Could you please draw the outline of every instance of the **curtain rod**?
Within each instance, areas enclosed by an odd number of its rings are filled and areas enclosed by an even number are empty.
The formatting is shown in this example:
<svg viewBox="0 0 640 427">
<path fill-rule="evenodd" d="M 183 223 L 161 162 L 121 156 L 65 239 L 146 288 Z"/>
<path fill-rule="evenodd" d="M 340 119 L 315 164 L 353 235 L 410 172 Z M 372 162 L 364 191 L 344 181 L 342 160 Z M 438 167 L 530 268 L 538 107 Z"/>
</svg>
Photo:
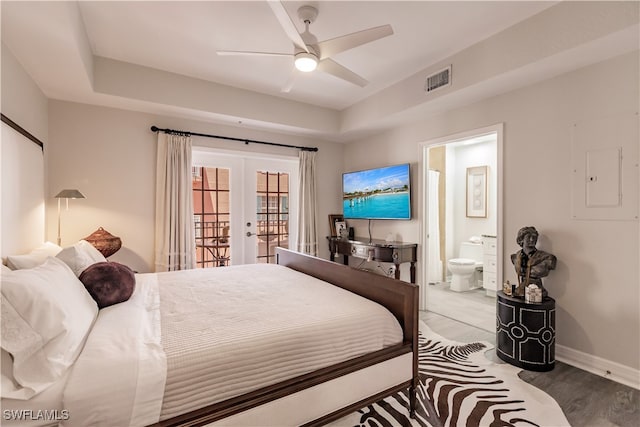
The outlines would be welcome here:
<svg viewBox="0 0 640 427">
<path fill-rule="evenodd" d="M 163 132 L 173 134 L 177 134 L 198 136 L 243 142 L 248 145 L 250 143 L 262 144 L 267 145 L 291 148 L 295 148 L 304 151 L 312 151 L 317 152 L 319 148 L 315 147 L 296 146 L 278 143 L 246 139 L 229 137 L 185 131 L 169 129 L 163 129 L 156 127 L 154 124 L 150 129 L 154 132 Z"/>
<path fill-rule="evenodd" d="M 1 121 L 5 123 L 13 129 L 33 142 L 39 146 L 42 151 L 44 151 L 44 145 L 42 141 L 13 121 L 6 116 L 0 112 L 0 117 Z"/>
</svg>

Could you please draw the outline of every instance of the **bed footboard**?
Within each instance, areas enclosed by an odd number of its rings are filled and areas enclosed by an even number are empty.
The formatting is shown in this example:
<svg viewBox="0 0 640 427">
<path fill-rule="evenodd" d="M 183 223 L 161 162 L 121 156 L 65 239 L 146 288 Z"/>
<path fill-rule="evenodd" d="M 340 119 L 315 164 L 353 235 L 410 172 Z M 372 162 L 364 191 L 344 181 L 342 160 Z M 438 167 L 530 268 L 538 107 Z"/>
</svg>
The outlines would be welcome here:
<svg viewBox="0 0 640 427">
<path fill-rule="evenodd" d="M 416 406 L 416 391 L 418 384 L 418 312 L 419 290 L 417 285 L 401 281 L 366 271 L 360 270 L 319 258 L 278 247 L 276 251 L 277 263 L 333 284 L 376 302 L 387 308 L 398 320 L 402 326 L 405 344 L 410 344 L 413 354 L 413 377 L 410 389 L 411 415 L 413 419 Z"/>
</svg>

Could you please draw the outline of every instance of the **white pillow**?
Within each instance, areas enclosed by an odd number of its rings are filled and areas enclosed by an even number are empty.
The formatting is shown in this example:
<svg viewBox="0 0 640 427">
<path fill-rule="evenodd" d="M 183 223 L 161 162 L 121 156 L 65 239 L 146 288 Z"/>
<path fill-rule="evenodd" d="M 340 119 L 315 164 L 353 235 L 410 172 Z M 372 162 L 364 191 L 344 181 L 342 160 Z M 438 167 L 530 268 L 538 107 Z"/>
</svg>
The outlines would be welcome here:
<svg viewBox="0 0 640 427">
<path fill-rule="evenodd" d="M 32 268 L 43 263 L 48 256 L 55 256 L 63 249 L 59 246 L 50 242 L 45 242 L 44 244 L 33 250 L 29 254 L 8 256 L 7 259 L 7 266 L 13 270 Z"/>
<path fill-rule="evenodd" d="M 107 262 L 106 258 L 92 245 L 88 242 L 84 240 L 81 240 L 72 246 L 65 248 L 56 255 L 56 257 L 64 261 L 71 269 L 77 277 L 87 268 L 93 264 L 99 262 Z"/>
<path fill-rule="evenodd" d="M 32 269 L 18 270 L 3 275 L 2 300 L 1 347 L 13 356 L 13 378 L 24 390 L 13 390 L 15 398 L 29 398 L 45 389 L 62 376 L 67 369 L 73 364 L 83 348 L 84 342 L 98 313 L 98 307 L 85 288 L 65 263 L 55 257 L 48 257 L 44 263 Z M 6 397 L 4 388 L 1 396 Z"/>
</svg>

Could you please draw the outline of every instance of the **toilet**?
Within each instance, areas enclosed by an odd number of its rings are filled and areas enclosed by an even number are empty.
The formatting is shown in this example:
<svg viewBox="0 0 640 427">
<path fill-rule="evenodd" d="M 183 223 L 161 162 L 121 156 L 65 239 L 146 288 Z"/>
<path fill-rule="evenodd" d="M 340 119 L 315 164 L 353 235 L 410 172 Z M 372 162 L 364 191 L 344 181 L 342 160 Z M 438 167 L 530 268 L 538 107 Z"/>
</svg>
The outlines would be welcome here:
<svg viewBox="0 0 640 427">
<path fill-rule="evenodd" d="M 483 250 L 482 243 L 469 241 L 467 242 L 462 242 L 459 251 L 459 258 L 453 258 L 448 261 L 448 268 L 452 274 L 451 278 L 450 289 L 457 292 L 463 292 L 478 288 L 478 280 L 477 271 L 481 269 L 482 263 Z"/>
</svg>

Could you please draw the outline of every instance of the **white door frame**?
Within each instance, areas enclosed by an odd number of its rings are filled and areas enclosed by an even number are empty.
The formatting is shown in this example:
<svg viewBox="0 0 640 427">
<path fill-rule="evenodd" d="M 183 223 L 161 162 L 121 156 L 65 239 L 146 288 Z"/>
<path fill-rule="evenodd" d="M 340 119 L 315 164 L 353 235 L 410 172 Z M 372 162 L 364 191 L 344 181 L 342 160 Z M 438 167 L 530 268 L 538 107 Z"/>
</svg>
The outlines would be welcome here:
<svg viewBox="0 0 640 427">
<path fill-rule="evenodd" d="M 492 133 L 497 133 L 497 229 L 497 281 L 500 287 L 503 282 L 503 190 L 503 141 L 504 123 L 500 123 L 493 125 L 462 132 L 429 140 L 420 144 L 422 147 L 422 188 L 424 189 L 422 197 L 422 242 L 422 275 L 419 306 L 421 310 L 426 309 L 426 286 L 428 286 L 428 275 L 429 271 L 428 258 L 428 224 L 429 213 L 428 180 L 428 154 L 429 148 Z M 446 269 L 446 265 L 443 265 L 443 269 Z"/>
<path fill-rule="evenodd" d="M 233 168 L 230 178 L 230 216 L 232 220 L 230 226 L 230 235 L 232 239 L 230 247 L 231 264 L 255 263 L 255 254 L 256 238 L 255 234 L 247 237 L 247 233 L 256 233 L 255 217 L 256 187 L 255 176 L 247 177 L 247 173 L 252 170 L 250 166 L 264 162 L 264 168 L 260 167 L 262 171 L 275 172 L 285 170 L 290 173 L 289 182 L 289 243 L 292 247 L 297 241 L 298 199 L 298 175 L 299 161 L 297 156 L 290 156 L 229 150 L 208 147 L 194 146 L 192 150 L 192 166 Z M 247 227 L 247 221 L 252 224 Z M 249 222 L 246 218 L 252 218 Z"/>
</svg>

